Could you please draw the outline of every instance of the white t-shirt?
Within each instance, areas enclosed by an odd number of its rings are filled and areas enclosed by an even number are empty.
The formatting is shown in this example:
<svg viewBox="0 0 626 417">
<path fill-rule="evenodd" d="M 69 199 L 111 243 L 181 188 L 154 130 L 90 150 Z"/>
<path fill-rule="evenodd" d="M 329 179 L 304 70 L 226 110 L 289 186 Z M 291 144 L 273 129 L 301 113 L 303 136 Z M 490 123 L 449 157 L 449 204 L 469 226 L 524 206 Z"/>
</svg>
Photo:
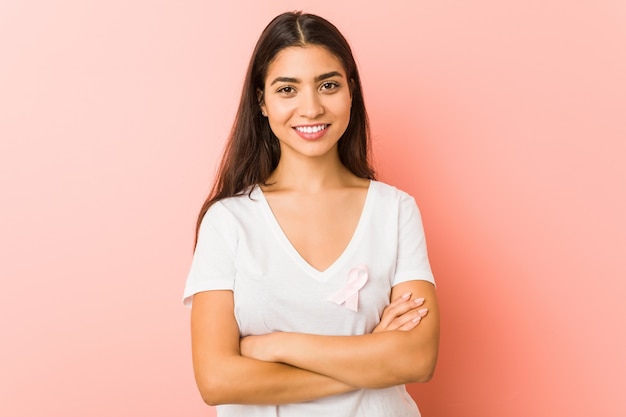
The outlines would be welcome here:
<svg viewBox="0 0 626 417">
<path fill-rule="evenodd" d="M 250 195 L 246 194 L 221 200 L 210 207 L 201 224 L 198 241 L 184 292 L 184 304 L 190 306 L 194 293 L 212 290 L 232 290 L 234 295 L 234 312 L 242 336 L 265 334 L 278 331 L 330 335 L 360 335 L 370 333 L 378 323 L 384 307 L 389 303 L 391 288 L 399 283 L 411 280 L 425 280 L 434 283 L 427 255 L 426 244 L 420 214 L 413 197 L 385 183 L 371 181 L 358 225 L 348 245 L 338 259 L 324 271 L 316 270 L 301 257 L 284 234 L 259 187 L 255 187 Z M 364 389 L 307 402 L 283 405 L 232 405 L 218 406 L 218 416 L 279 417 L 419 417 L 419 411 L 403 385 L 382 389 Z M 368 279 L 358 292 L 357 312 L 349 308 L 347 303 L 330 302 L 329 297 L 346 288 L 352 270 L 357 267 L 367 270 Z"/>
</svg>

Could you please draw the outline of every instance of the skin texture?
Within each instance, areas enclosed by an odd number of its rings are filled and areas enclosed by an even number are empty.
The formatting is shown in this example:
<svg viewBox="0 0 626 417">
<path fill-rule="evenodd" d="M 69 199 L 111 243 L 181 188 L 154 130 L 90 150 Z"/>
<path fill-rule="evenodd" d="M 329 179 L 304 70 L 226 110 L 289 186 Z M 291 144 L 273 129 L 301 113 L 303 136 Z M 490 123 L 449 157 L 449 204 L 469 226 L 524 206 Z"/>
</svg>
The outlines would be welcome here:
<svg viewBox="0 0 626 417">
<path fill-rule="evenodd" d="M 207 404 L 278 404 L 307 401 L 360 388 L 380 388 L 406 383 L 428 381 L 432 375 L 437 359 L 439 332 L 439 312 L 434 285 L 424 281 L 409 281 L 393 287 L 391 294 L 391 303 L 383 312 L 380 323 L 372 334 L 357 336 L 324 336 L 294 333 L 274 333 L 240 339 L 238 326 L 233 313 L 233 295 L 231 291 L 210 291 L 194 295 L 191 320 L 193 361 L 197 384 Z M 363 208 L 369 181 L 355 176 L 340 163 L 336 144 L 348 125 L 351 102 L 350 83 L 339 60 L 322 46 L 286 47 L 269 66 L 264 91 L 259 92 L 260 106 L 281 146 L 281 159 L 262 190 L 284 233 L 303 258 L 314 268 L 323 271 L 340 256 L 352 237 Z M 298 135 L 297 126 L 324 126 L 322 134 Z"/>
</svg>

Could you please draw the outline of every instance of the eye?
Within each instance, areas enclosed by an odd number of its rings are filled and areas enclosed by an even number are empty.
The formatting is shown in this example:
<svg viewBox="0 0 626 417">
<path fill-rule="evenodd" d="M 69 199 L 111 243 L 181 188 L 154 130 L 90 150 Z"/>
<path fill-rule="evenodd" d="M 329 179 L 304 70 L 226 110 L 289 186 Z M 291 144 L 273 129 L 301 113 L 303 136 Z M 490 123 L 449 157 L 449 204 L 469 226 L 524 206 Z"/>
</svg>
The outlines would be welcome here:
<svg viewBox="0 0 626 417">
<path fill-rule="evenodd" d="M 338 83 L 334 81 L 327 81 L 329 82 L 324 82 L 320 87 L 321 90 L 325 90 L 327 91 L 329 90 L 333 90 L 339 87 L 340 86 L 339 83 Z"/>
<path fill-rule="evenodd" d="M 277 93 L 285 95 L 291 95 L 295 94 L 295 88 L 291 86 L 283 86 L 277 90 Z"/>
</svg>

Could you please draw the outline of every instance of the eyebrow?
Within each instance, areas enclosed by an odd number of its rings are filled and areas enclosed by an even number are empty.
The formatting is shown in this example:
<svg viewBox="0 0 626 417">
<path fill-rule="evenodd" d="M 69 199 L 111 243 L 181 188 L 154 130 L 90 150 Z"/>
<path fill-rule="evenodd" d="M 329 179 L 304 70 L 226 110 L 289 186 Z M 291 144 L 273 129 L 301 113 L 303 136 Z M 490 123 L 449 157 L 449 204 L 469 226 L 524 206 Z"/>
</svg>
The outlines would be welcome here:
<svg viewBox="0 0 626 417">
<path fill-rule="evenodd" d="M 317 82 L 330 78 L 335 77 L 344 77 L 341 73 L 337 71 L 333 71 L 326 73 L 322 74 L 316 77 L 315 80 Z M 277 77 L 272 81 L 270 85 L 273 85 L 278 82 L 297 83 L 301 83 L 300 79 L 289 77 Z"/>
</svg>

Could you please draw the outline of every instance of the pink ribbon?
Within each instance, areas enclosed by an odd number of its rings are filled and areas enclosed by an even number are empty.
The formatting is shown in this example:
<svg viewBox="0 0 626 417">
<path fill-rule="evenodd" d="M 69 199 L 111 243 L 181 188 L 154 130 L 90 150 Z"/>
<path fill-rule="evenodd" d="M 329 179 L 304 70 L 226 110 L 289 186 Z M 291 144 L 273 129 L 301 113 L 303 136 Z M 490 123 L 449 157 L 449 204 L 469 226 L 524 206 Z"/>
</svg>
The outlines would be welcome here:
<svg viewBox="0 0 626 417">
<path fill-rule="evenodd" d="M 348 274 L 348 279 L 346 285 L 340 290 L 328 297 L 328 300 L 337 304 L 340 305 L 345 303 L 345 307 L 355 312 L 358 310 L 359 290 L 364 286 L 368 279 L 368 271 L 365 265 L 361 265 L 351 269 Z"/>
</svg>

